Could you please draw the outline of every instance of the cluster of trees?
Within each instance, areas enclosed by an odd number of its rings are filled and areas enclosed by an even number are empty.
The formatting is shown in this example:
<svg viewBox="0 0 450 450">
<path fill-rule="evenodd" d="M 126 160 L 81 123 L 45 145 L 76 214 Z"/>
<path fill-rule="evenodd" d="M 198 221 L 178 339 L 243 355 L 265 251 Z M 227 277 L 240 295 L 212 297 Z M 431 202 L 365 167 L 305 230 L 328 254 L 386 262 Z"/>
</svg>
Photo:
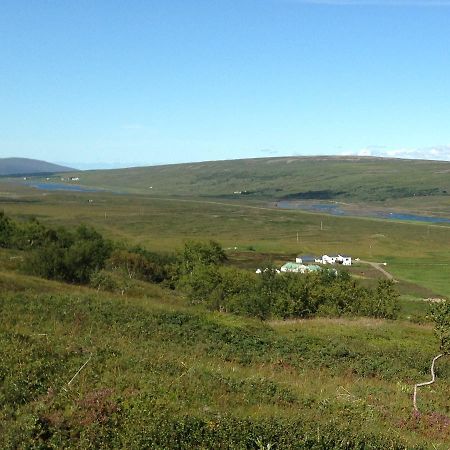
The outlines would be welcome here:
<svg viewBox="0 0 450 450">
<path fill-rule="evenodd" d="M 47 278 L 60 280 L 73 283 L 88 283 L 92 274 L 105 266 L 106 259 L 110 256 L 112 249 L 112 244 L 93 228 L 81 225 L 73 231 L 62 227 L 52 228 L 44 225 L 34 218 L 26 222 L 16 222 L 0 212 L 0 246 L 22 250 L 27 250 L 24 266 L 28 273 Z"/>
<path fill-rule="evenodd" d="M 203 304 L 211 309 L 256 317 L 263 319 L 270 317 L 290 318 L 307 317 L 319 314 L 328 315 L 361 315 L 384 318 L 395 318 L 398 310 L 398 295 L 390 281 L 381 280 L 376 289 L 363 288 L 345 272 L 335 273 L 326 269 L 316 274 L 279 274 L 270 266 L 261 275 L 227 265 L 225 252 L 217 242 L 188 242 L 177 255 L 166 255 L 150 252 L 140 247 L 126 248 L 122 245 L 107 240 L 93 228 L 82 225 L 74 230 L 47 227 L 35 219 L 25 222 L 15 222 L 0 212 L 0 247 L 4 247 L 27 250 L 24 266 L 28 273 L 72 283 L 89 284 L 98 289 L 111 290 L 119 289 L 117 279 L 128 280 L 135 279 L 155 283 L 165 282 L 169 286 L 184 291 L 192 303 Z"/>
<path fill-rule="evenodd" d="M 27 251 L 25 255 L 24 268 L 28 273 L 50 279 L 55 279 L 71 283 L 86 284 L 90 283 L 99 288 L 111 290 L 117 286 L 110 272 L 119 272 L 129 279 L 134 278 L 157 283 L 171 277 L 170 265 L 173 259 L 169 256 L 153 253 L 139 247 L 126 249 L 120 244 L 109 241 L 91 227 L 81 225 L 74 230 L 69 230 L 63 227 L 54 228 L 44 225 L 34 218 L 24 222 L 15 221 L 0 212 L 0 247 Z"/>
<path fill-rule="evenodd" d="M 186 292 L 191 302 L 204 304 L 212 309 L 257 317 L 264 319 L 273 316 L 285 319 L 309 317 L 317 314 L 328 315 L 361 315 L 382 318 L 395 318 L 399 309 L 398 294 L 390 280 L 380 280 L 376 289 L 364 288 L 346 272 L 335 273 L 325 269 L 318 273 L 301 275 L 295 274 L 278 274 L 274 267 L 269 267 L 259 275 L 224 265 L 225 255 L 216 242 L 209 243 L 187 243 L 181 257 L 178 276 L 178 287 Z"/>
</svg>

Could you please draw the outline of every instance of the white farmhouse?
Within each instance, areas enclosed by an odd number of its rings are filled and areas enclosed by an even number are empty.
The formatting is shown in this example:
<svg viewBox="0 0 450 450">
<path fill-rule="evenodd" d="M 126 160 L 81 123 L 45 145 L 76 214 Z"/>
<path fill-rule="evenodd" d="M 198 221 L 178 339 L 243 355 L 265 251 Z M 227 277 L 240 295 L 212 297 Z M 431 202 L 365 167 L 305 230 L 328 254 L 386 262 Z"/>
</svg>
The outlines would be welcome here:
<svg viewBox="0 0 450 450">
<path fill-rule="evenodd" d="M 338 255 L 326 255 L 326 254 L 322 256 L 322 264 L 335 264 L 338 258 Z"/>
<path fill-rule="evenodd" d="M 351 256 L 347 255 L 337 254 L 339 255 L 323 255 L 322 258 L 322 264 L 341 264 L 347 266 L 351 266 L 352 262 L 352 260 Z"/>
<path fill-rule="evenodd" d="M 339 254 L 338 257 L 337 262 L 345 266 L 351 266 L 352 264 L 352 260 L 351 256 L 347 255 L 343 255 Z"/>
</svg>

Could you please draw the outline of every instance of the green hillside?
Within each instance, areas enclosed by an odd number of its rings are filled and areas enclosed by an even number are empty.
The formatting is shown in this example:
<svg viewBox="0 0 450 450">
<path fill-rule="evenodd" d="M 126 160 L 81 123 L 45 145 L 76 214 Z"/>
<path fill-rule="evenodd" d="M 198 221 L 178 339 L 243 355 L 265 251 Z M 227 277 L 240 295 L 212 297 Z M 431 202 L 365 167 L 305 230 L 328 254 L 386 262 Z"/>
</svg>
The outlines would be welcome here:
<svg viewBox="0 0 450 450">
<path fill-rule="evenodd" d="M 392 199 L 398 199 L 438 197 L 444 199 L 450 198 L 450 163 L 433 161 L 388 159 L 365 157 L 286 157 L 208 162 L 85 172 L 81 175 L 81 184 L 106 188 L 118 191 L 138 192 L 154 195 L 203 196 L 233 198 L 241 197 L 273 200 L 286 197 L 296 199 L 337 199 L 355 201 L 382 201 Z"/>
<path fill-rule="evenodd" d="M 449 296 L 450 226 L 331 216 L 270 208 L 253 203 L 221 201 L 207 198 L 163 198 L 126 194 L 43 191 L 6 182 L 1 184 L 0 208 L 29 234 L 22 240 L 10 233 L 10 247 L 0 247 L 0 448 L 47 448 L 264 449 L 422 449 L 447 448 L 450 441 L 449 411 L 450 361 L 442 357 L 437 366 L 437 384 L 419 389 L 419 414 L 412 413 L 412 385 L 429 379 L 430 362 L 440 348 L 427 314 L 429 304 L 423 298 Z M 241 277 L 257 277 L 254 270 L 270 261 L 279 266 L 299 253 L 343 252 L 372 261 L 387 261 L 386 269 L 396 276 L 401 308 L 396 320 L 333 313 L 329 310 L 310 318 L 283 320 L 271 315 L 264 321 L 213 309 L 205 303 L 194 304 L 182 286 L 139 279 L 126 267 L 111 262 L 96 278 L 83 285 L 49 280 L 27 274 L 29 269 L 39 273 L 42 264 L 26 265 L 27 257 L 45 239 L 71 241 L 70 233 L 45 231 L 45 227 L 74 229 L 81 223 L 93 226 L 103 236 L 116 242 L 120 249 L 132 249 L 138 245 L 155 254 L 176 253 L 188 240 L 216 240 L 225 248 L 228 259 L 222 270 L 242 270 Z M 373 289 L 381 275 L 362 262 L 351 267 L 351 280 Z M 60 257 L 74 270 L 87 265 L 90 247 L 78 243 Z M 31 260 L 51 263 L 59 254 L 51 251 L 47 260 Z M 347 292 L 341 291 L 327 300 L 332 303 Z"/>
<path fill-rule="evenodd" d="M 0 280 L 3 294 L 0 299 L 1 325 L 0 448 L 201 448 L 392 449 L 433 448 L 449 439 L 446 418 L 447 396 L 450 380 L 450 364 L 444 360 L 439 366 L 439 382 L 434 389 L 421 391 L 420 404 L 424 413 L 420 419 L 411 414 L 411 384 L 428 377 L 429 362 L 437 349 L 431 327 L 399 321 L 393 322 L 370 319 L 312 319 L 308 321 L 265 323 L 187 306 L 185 301 L 168 291 L 149 285 L 142 296 L 106 294 L 83 288 L 16 275 L 1 271 Z"/>
</svg>

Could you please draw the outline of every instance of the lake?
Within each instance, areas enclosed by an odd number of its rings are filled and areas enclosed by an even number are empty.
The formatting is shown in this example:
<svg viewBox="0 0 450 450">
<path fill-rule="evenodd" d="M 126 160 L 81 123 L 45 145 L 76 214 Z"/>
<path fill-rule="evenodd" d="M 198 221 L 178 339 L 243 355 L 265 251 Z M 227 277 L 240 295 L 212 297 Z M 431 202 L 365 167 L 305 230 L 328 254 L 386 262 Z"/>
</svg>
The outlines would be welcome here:
<svg viewBox="0 0 450 450">
<path fill-rule="evenodd" d="M 82 192 L 98 192 L 102 190 L 78 185 L 72 185 L 61 183 L 47 183 L 41 182 L 43 183 L 26 183 L 28 186 L 43 190 L 52 190 L 50 191 L 59 190 L 71 191 Z"/>
<path fill-rule="evenodd" d="M 413 214 L 392 212 L 388 212 L 373 210 L 373 211 L 366 209 L 359 211 L 350 210 L 352 211 L 344 210 L 341 206 L 334 204 L 320 204 L 302 203 L 295 201 L 280 201 L 276 204 L 278 208 L 285 209 L 297 209 L 340 216 L 368 217 L 397 220 L 425 222 L 430 223 L 450 223 L 450 218 L 417 215 Z"/>
</svg>

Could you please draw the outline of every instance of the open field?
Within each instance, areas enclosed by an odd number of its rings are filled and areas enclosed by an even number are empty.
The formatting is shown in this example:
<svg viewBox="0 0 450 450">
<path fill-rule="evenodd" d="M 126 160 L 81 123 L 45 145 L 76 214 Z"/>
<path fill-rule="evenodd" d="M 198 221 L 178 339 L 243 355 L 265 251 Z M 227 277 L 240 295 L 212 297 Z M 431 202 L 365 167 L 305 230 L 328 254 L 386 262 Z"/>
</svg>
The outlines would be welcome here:
<svg viewBox="0 0 450 450">
<path fill-rule="evenodd" d="M 343 252 L 368 261 L 387 262 L 386 269 L 396 277 L 401 295 L 400 319 L 393 321 L 366 318 L 319 318 L 304 320 L 262 322 L 190 306 L 180 292 L 141 282 L 121 296 L 20 274 L 20 251 L 0 249 L 0 312 L 2 319 L 0 327 L 2 368 L 0 372 L 0 447 L 11 448 L 27 445 L 41 448 L 68 446 L 80 448 L 266 448 L 353 448 L 447 448 L 450 441 L 450 405 L 447 393 L 450 386 L 450 362 L 444 358 L 438 364 L 438 384 L 419 390 L 420 417 L 412 414 L 412 385 L 429 378 L 429 363 L 439 349 L 431 324 L 425 318 L 428 306 L 421 298 L 449 296 L 450 226 L 333 216 L 268 208 L 262 203 L 198 198 L 159 198 L 134 194 L 47 192 L 1 183 L 0 208 L 15 219 L 24 220 L 34 216 L 45 224 L 71 226 L 87 222 L 110 238 L 157 251 L 176 251 L 188 240 L 215 239 L 226 248 L 230 264 L 252 270 L 268 261 L 281 263 L 300 253 L 317 254 Z M 366 286 L 373 286 L 382 274 L 370 265 L 355 264 L 350 272 Z"/>
<path fill-rule="evenodd" d="M 252 252 L 255 256 L 255 262 L 259 261 L 259 254 L 280 255 L 284 258 L 291 258 L 300 253 L 315 254 L 343 252 L 366 260 L 378 262 L 389 262 L 387 268 L 400 280 L 418 284 L 440 296 L 450 296 L 450 226 L 444 225 L 400 222 L 360 218 L 338 217 L 295 211 L 278 210 L 245 203 L 195 199 L 153 198 L 145 196 L 91 193 L 45 192 L 21 187 L 17 194 L 10 194 L 10 200 L 1 202 L 0 207 L 7 213 L 20 218 L 35 216 L 44 221 L 54 224 L 75 225 L 82 222 L 91 224 L 112 238 L 143 245 L 151 249 L 161 251 L 172 251 L 181 247 L 189 239 L 215 239 L 226 248 L 237 248 L 239 252 Z M 6 183 L 3 191 L 12 187 Z"/>
</svg>

